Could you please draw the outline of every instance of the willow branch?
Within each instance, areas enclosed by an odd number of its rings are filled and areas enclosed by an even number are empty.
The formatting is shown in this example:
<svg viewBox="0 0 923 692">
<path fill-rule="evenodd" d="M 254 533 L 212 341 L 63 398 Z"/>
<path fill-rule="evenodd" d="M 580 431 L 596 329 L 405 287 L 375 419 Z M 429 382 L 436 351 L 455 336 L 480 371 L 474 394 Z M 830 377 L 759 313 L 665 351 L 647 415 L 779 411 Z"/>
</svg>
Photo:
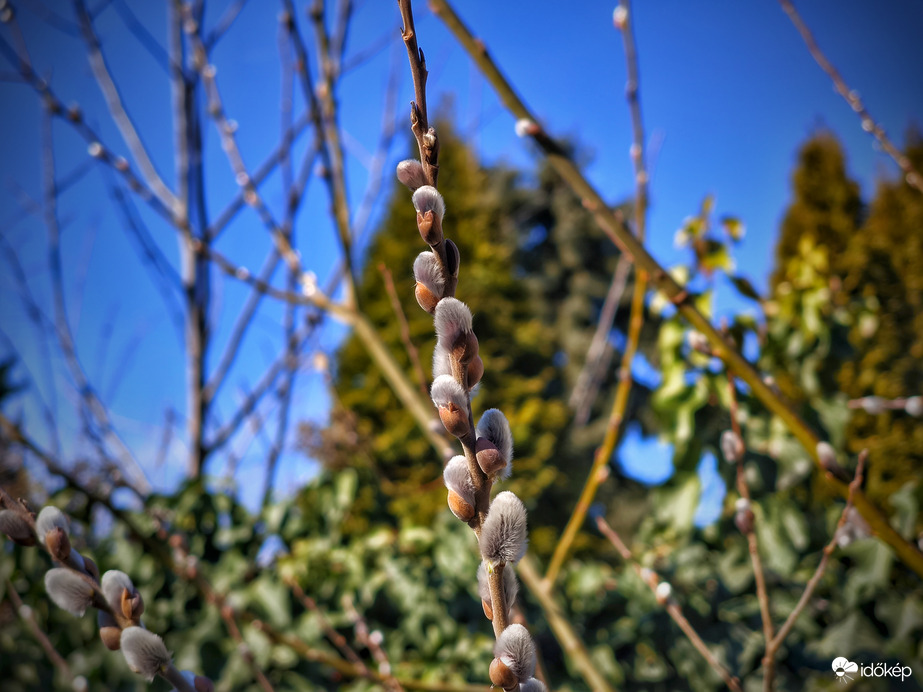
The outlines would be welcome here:
<svg viewBox="0 0 923 692">
<path fill-rule="evenodd" d="M 672 599 L 668 599 L 664 605 L 667 612 L 700 654 L 733 692 L 742 692 L 739 680 L 730 673 L 714 656 L 683 613 L 681 607 Z M 613 545 L 625 561 L 631 565 L 638 575 L 649 587 L 655 595 L 659 584 L 663 583 L 660 577 L 651 570 L 645 570 L 634 558 L 630 550 L 624 543 L 619 535 L 606 521 L 603 517 L 597 517 L 596 522 L 597 528 Z"/>
<path fill-rule="evenodd" d="M 808 582 L 798 602 L 767 647 L 766 657 L 774 657 L 791 631 L 798 618 L 801 614 L 812 597 L 823 575 L 830 558 L 835 550 L 839 533 L 846 523 L 855 493 L 861 486 L 863 479 L 863 473 L 868 454 L 868 450 L 863 450 L 859 455 L 853 480 L 850 484 L 846 503 L 838 521 L 830 541 L 825 547 L 820 561 L 814 573 Z"/>
<path fill-rule="evenodd" d="M 816 451 L 818 436 L 798 414 L 775 392 L 765 383 L 760 375 L 740 353 L 727 343 L 705 315 L 698 310 L 690 299 L 689 293 L 669 274 L 632 234 L 583 175 L 565 150 L 542 127 L 537 126 L 531 137 L 552 166 L 592 213 L 597 223 L 612 241 L 632 258 L 638 268 L 648 273 L 651 285 L 667 298 L 693 327 L 705 335 L 716 353 L 749 387 L 753 396 L 761 401 L 772 414 L 777 415 L 803 446 L 820 470 L 826 482 L 837 492 L 846 497 L 848 485 L 824 470 Z M 430 0 L 434 12 L 446 25 L 479 68 L 509 111 L 517 118 L 538 122 L 488 55 L 483 43 L 475 39 L 446 0 Z M 893 548 L 900 559 L 919 575 L 923 577 L 923 552 L 899 534 L 890 524 L 886 516 L 859 490 L 854 495 L 854 505 L 866 520 L 878 538 Z"/>
<path fill-rule="evenodd" d="M 817 45 L 813 35 L 790 0 L 779 0 L 783 9 L 798 31 L 811 55 L 824 72 L 830 77 L 836 90 L 859 116 L 863 130 L 873 135 L 884 150 L 897 164 L 903 173 L 907 183 L 923 193 L 923 177 L 915 168 L 910 159 L 893 144 L 880 124 L 872 118 L 857 92 L 849 87 L 838 71 Z"/>
<path fill-rule="evenodd" d="M 425 397 L 429 396 L 427 379 L 420 360 L 418 351 L 411 339 L 409 325 L 395 288 L 392 273 L 384 262 L 378 264 L 378 270 L 382 277 L 386 291 L 400 328 L 401 339 L 407 352 L 412 367 L 420 388 L 421 394 Z"/>
<path fill-rule="evenodd" d="M 549 586 L 553 585 L 594 498 L 600 483 L 607 477 L 606 468 L 612 457 L 626 411 L 632 385 L 631 366 L 638 347 L 644 316 L 644 300 L 647 287 L 647 272 L 642 269 L 636 272 L 631 306 L 627 339 L 618 373 L 619 380 L 603 443 L 597 450 L 583 490 L 561 538 L 556 545 L 544 580 Z M 628 0 L 622 0 L 619 7 L 625 11 L 620 27 L 625 51 L 627 74 L 626 97 L 632 121 L 633 141 L 631 152 L 636 184 L 634 208 L 635 236 L 639 244 L 644 242 L 648 201 L 647 176 L 644 155 L 644 135 L 639 96 L 639 68 L 632 21 Z"/>
</svg>

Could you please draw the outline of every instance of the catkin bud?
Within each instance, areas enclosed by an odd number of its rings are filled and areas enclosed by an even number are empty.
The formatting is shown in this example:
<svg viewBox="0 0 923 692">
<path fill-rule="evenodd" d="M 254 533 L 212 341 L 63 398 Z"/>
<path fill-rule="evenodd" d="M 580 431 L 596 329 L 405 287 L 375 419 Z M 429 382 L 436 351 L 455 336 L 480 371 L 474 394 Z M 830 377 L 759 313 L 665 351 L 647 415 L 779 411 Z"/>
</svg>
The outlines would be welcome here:
<svg viewBox="0 0 923 692">
<path fill-rule="evenodd" d="M 171 663 L 171 656 L 165 646 L 161 637 L 141 627 L 134 626 L 124 629 L 121 636 L 121 650 L 131 670 L 140 675 L 150 682 Z"/>
<path fill-rule="evenodd" d="M 94 594 L 93 587 L 78 573 L 68 568 L 52 568 L 45 575 L 44 579 L 46 591 L 53 602 L 63 609 L 76 616 L 83 616 L 87 609 L 92 605 Z"/>
<path fill-rule="evenodd" d="M 915 396 L 907 399 L 904 406 L 905 412 L 914 417 L 919 417 L 923 416 L 923 397 L 919 396 Z"/>
<path fill-rule="evenodd" d="M 820 441 L 816 447 L 816 452 L 821 466 L 828 472 L 844 481 L 849 479 L 849 476 L 837 461 L 835 449 L 828 442 Z"/>
<path fill-rule="evenodd" d="M 519 561 L 525 553 L 527 544 L 527 513 L 521 500 L 511 492 L 505 491 L 498 494 L 491 504 L 487 517 L 482 525 L 479 540 L 479 547 L 483 558 L 492 564 L 501 563 L 514 563 Z"/>
<path fill-rule="evenodd" d="M 484 373 L 484 366 L 483 361 L 480 356 L 476 356 L 467 364 L 467 384 L 470 392 L 478 385 L 482 378 Z"/>
<path fill-rule="evenodd" d="M 438 410 L 441 419 L 448 432 L 457 437 L 463 437 L 470 431 L 468 417 L 468 411 L 467 392 L 449 375 L 441 375 L 435 379 L 431 389 L 431 397 Z"/>
<path fill-rule="evenodd" d="M 738 498 L 735 503 L 735 512 L 734 521 L 735 525 L 741 533 L 746 535 L 753 531 L 755 518 L 749 501 L 745 498 Z"/>
<path fill-rule="evenodd" d="M 424 214 L 431 211 L 440 221 L 444 217 L 445 211 L 445 203 L 443 198 L 436 188 L 428 185 L 425 185 L 418 188 L 414 193 L 412 199 L 414 207 L 419 214 Z"/>
<path fill-rule="evenodd" d="M 432 314 L 444 292 L 444 279 L 437 263 L 435 255 L 431 252 L 423 252 L 414 260 L 413 270 L 416 281 L 415 296 L 419 305 L 426 311 Z"/>
<path fill-rule="evenodd" d="M 485 615 L 489 620 L 493 621 L 493 613 L 489 582 L 488 567 L 486 562 L 482 561 L 479 566 L 477 574 L 478 585 L 478 589 Z M 502 584 L 504 601 L 508 609 L 511 609 L 515 602 L 518 592 L 518 584 L 513 568 L 505 568 L 503 571 Z"/>
<path fill-rule="evenodd" d="M 734 430 L 727 430 L 722 433 L 720 443 L 721 451 L 726 460 L 730 463 L 735 464 L 742 460 L 745 450 L 744 444 L 740 436 Z"/>
<path fill-rule="evenodd" d="M 534 642 L 525 627 L 519 624 L 511 624 L 502 632 L 495 642 L 494 651 L 495 656 L 515 677 L 517 683 L 526 680 L 534 675 L 536 663 L 536 655 Z"/>
<path fill-rule="evenodd" d="M 473 483 L 468 470 L 466 457 L 459 455 L 451 458 L 444 469 L 444 482 L 448 490 L 448 503 L 452 513 L 461 520 L 467 522 L 473 518 L 475 513 L 475 492 Z"/>
<path fill-rule="evenodd" d="M 547 692 L 546 686 L 539 680 L 533 677 L 521 683 L 519 692 Z"/>
<path fill-rule="evenodd" d="M 510 427 L 505 415 L 499 409 L 489 409 L 482 414 L 477 426 L 476 431 L 477 435 L 476 452 L 477 461 L 484 473 L 490 476 L 498 476 L 505 479 L 509 477 L 512 471 L 513 443 Z"/>
<path fill-rule="evenodd" d="M 43 508 L 40 512 L 36 520 L 36 532 L 40 540 L 45 541 L 46 535 L 55 528 L 63 529 L 64 533 L 69 534 L 70 527 L 68 518 L 61 510 L 56 507 L 50 505 Z"/>
<path fill-rule="evenodd" d="M 868 396 L 861 399 L 861 406 L 865 412 L 871 415 L 879 415 L 885 411 L 885 401 L 881 397 L 875 396 Z"/>
<path fill-rule="evenodd" d="M 438 342 L 446 348 L 456 360 L 462 363 L 468 363 L 478 355 L 478 344 L 477 339 L 473 332 L 471 310 L 462 302 L 450 296 L 439 301 L 434 312 L 434 322 Z"/>
<path fill-rule="evenodd" d="M 108 613 L 104 611 L 100 611 L 97 616 L 97 621 L 100 638 L 107 649 L 114 651 L 120 648 L 121 629 L 115 619 Z"/>
<path fill-rule="evenodd" d="M 398 180 L 412 191 L 415 191 L 426 184 L 423 167 L 420 161 L 413 159 L 409 159 L 400 162 L 397 166 L 396 172 Z"/>
<path fill-rule="evenodd" d="M 667 582 L 660 582 L 655 589 L 655 599 L 659 605 L 665 605 L 669 601 L 672 594 L 672 586 Z"/>
<path fill-rule="evenodd" d="M 12 540 L 19 545 L 27 547 L 35 545 L 35 537 L 29 524 L 19 513 L 13 510 L 5 509 L 0 512 L 0 532 L 4 533 Z"/>
</svg>

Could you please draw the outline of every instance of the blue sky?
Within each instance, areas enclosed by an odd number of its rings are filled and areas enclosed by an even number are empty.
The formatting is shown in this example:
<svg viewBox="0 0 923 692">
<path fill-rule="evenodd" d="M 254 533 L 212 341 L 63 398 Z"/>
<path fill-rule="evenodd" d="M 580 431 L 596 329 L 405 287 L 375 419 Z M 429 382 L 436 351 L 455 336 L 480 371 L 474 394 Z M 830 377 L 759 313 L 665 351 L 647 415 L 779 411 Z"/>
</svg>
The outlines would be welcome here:
<svg viewBox="0 0 923 692">
<path fill-rule="evenodd" d="M 809 54 L 778 3 L 772 1 L 687 3 L 666 1 L 638 4 L 633 14 L 641 65 L 641 95 L 652 173 L 649 243 L 654 255 L 668 266 L 687 259 L 673 244 L 673 233 L 708 193 L 717 196 L 716 213 L 742 217 L 748 235 L 736 254 L 738 266 L 759 287 L 766 285 L 778 224 L 789 197 L 789 178 L 799 144 L 823 126 L 843 141 L 850 171 L 869 197 L 877 180 L 895 175 L 896 167 L 875 145 Z M 68 313 L 89 378 L 107 400 L 117 426 L 155 486 L 167 488 L 183 475 L 184 376 L 181 337 L 107 194 L 108 178 L 95 166 L 60 197 Z M 469 0 L 457 8 L 550 132 L 578 140 L 590 159 L 586 172 L 608 200 L 618 201 L 632 194 L 631 135 L 624 95 L 624 61 L 620 38 L 611 21 L 614 2 L 569 3 Z M 799 7 L 822 48 L 897 143 L 922 114 L 923 6 L 912 0 L 879 3 L 846 0 Z M 397 69 L 399 88 L 394 114 L 400 131 L 388 153 L 385 194 L 396 162 L 406 150 L 405 119 L 412 93 L 395 2 L 358 1 L 344 64 L 375 46 L 379 49 L 346 73 L 338 94 L 345 137 L 350 201 L 357 207 L 369 178 L 368 162 L 377 145 L 388 76 Z M 0 233 L 29 277 L 27 288 L 51 315 L 46 232 L 39 216 L 22 212 L 23 202 L 41 198 L 41 108 L 32 90 L 13 79 L 13 67 L 3 61 L 0 76 Z M 169 91 L 160 53 L 165 45 L 166 11 L 163 3 L 114 1 L 101 10 L 96 26 L 124 102 L 166 183 L 173 181 Z M 226 111 L 238 124 L 238 141 L 247 165 L 254 168 L 278 142 L 280 92 L 277 3 L 251 0 L 212 55 Z M 439 21 L 417 2 L 417 31 L 429 62 L 429 104 L 447 104 L 484 159 L 528 167 L 535 159 L 528 143 L 514 136 L 512 119 Z M 82 452 L 73 385 L 59 358 L 49 358 L 18 297 L 21 291 L 4 256 L 0 256 L 0 352 L 20 354 L 19 374 L 31 388 L 8 406 L 44 444 L 53 444 L 38 402 L 53 409 L 66 457 Z M 64 21 L 49 27 L 31 10 L 40 3 L 23 3 L 17 14 L 36 67 L 65 102 L 78 101 L 108 147 L 128 155 L 94 82 L 69 7 L 53 5 Z M 217 417 L 223 420 L 281 348 L 281 307 L 266 301 L 217 404 Z M 338 247 L 327 217 L 326 189 L 314 179 L 295 232 L 306 266 L 325 279 Z M 237 262 L 258 270 L 271 244 L 253 212 L 244 211 L 222 236 L 218 248 Z M 217 215 L 237 189 L 213 128 L 209 122 L 205 150 L 209 213 Z M 240 460 L 236 477 L 248 500 L 254 501 L 267 439 L 245 433 L 231 444 Z M 212 321 L 217 346 L 224 342 L 247 293 L 239 283 L 215 279 Z M 306 366 L 295 390 L 292 418 L 322 420 L 328 404 L 322 375 Z M 58 177 L 85 165 L 88 145 L 65 123 L 56 120 L 53 129 Z M 293 448 L 291 433 L 276 486 L 285 493 L 310 476 L 311 466 Z M 140 202 L 136 209 L 158 247 L 176 266 L 176 235 Z M 665 458 L 663 469 L 646 479 L 653 483 L 669 472 L 669 451 L 630 436 L 621 456 L 629 469 L 633 459 Z M 165 464 L 155 464 L 166 409 L 179 415 Z M 155 47 L 143 48 L 125 22 L 129 5 Z M 326 328 L 310 349 L 329 353 L 344 332 Z M 283 197 L 278 174 L 262 189 L 270 206 L 280 211 Z M 204 26 L 213 27 L 229 2 L 210 3 Z M 719 284 L 718 311 L 735 307 Z M 296 162 L 307 149 L 310 133 L 295 144 Z M 220 459 L 208 471 L 221 475 L 228 465 Z M 300 113 L 305 101 L 296 93 L 293 110 Z M 13 43 L 8 25 L 0 36 Z M 298 22 L 311 35 L 302 13 Z"/>
</svg>

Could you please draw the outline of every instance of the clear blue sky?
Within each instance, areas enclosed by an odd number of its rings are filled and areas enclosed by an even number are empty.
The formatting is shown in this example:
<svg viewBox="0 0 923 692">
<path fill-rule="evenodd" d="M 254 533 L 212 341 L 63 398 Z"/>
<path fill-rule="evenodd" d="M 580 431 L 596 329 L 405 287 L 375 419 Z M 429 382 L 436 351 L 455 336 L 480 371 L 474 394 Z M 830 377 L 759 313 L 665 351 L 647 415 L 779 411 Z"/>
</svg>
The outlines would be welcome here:
<svg viewBox="0 0 923 692">
<path fill-rule="evenodd" d="M 669 266 L 687 258 L 673 247 L 673 233 L 709 192 L 717 197 L 717 213 L 741 216 L 749 231 L 737 254 L 738 266 L 760 286 L 766 285 L 778 224 L 789 196 L 789 179 L 798 146 L 820 126 L 831 130 L 844 142 L 850 172 L 870 196 L 876 180 L 895 174 L 896 167 L 876 148 L 810 55 L 776 1 L 690 3 L 665 0 L 637 4 L 634 19 L 641 65 L 641 96 L 653 173 L 649 239 L 654 255 Z M 166 407 L 184 415 L 184 375 L 180 337 L 106 194 L 107 180 L 96 167 L 61 196 L 68 312 L 90 380 L 107 398 L 117 424 L 156 487 L 170 487 L 184 472 L 181 420 L 166 465 L 153 467 Z M 550 132 L 577 139 L 592 158 L 587 172 L 606 198 L 617 201 L 633 193 L 629 122 L 624 100 L 624 61 L 620 38 L 611 21 L 614 2 L 537 2 L 470 0 L 457 8 Z M 923 113 L 923 5 L 913 0 L 880 3 L 845 0 L 835 3 L 798 3 L 819 44 L 898 144 Z M 238 138 L 246 163 L 254 168 L 278 142 L 280 94 L 277 3 L 251 0 L 212 56 L 228 114 L 239 123 Z M 50 314 L 49 278 L 45 263 L 46 232 L 39 216 L 21 214 L 23 199 L 41 199 L 40 106 L 32 90 L 13 79 L 13 67 L 2 61 L 0 73 L 0 231 L 29 276 L 28 288 Z M 347 144 L 350 200 L 357 207 L 368 178 L 368 155 L 376 149 L 385 88 L 393 65 L 400 71 L 396 116 L 403 133 L 411 90 L 394 1 L 358 1 L 345 62 L 376 45 L 382 48 L 347 74 L 338 93 Z M 513 121 L 437 19 L 417 2 L 417 31 L 430 65 L 430 106 L 451 103 L 454 114 L 486 160 L 530 167 L 533 157 L 528 144 L 514 135 Z M 97 27 L 122 96 L 166 182 L 173 180 L 169 90 L 157 48 L 144 49 L 126 28 L 123 0 L 115 0 L 100 13 Z M 32 387 L 9 406 L 48 445 L 37 401 L 53 407 L 68 456 L 78 453 L 74 390 L 59 359 L 48 359 L 25 313 L 5 255 L 0 255 L 0 353 L 17 352 L 23 361 L 19 373 Z M 24 2 L 17 12 L 35 65 L 65 102 L 78 101 L 109 147 L 128 153 L 107 115 L 67 3 L 50 3 L 65 21 L 49 27 Z M 280 349 L 280 307 L 267 302 L 218 403 L 218 416 L 225 416 Z M 296 231 L 307 267 L 326 278 L 337 247 L 326 213 L 326 191 L 314 180 Z M 245 211 L 223 237 L 218 248 L 238 262 L 258 270 L 270 242 L 252 211 Z M 209 211 L 217 215 L 237 189 L 210 122 L 206 146 Z M 212 319 L 218 344 L 226 338 L 246 292 L 237 283 L 216 279 Z M 322 378 L 307 368 L 296 387 L 293 419 L 323 419 L 327 404 Z M 86 143 L 60 120 L 53 126 L 59 177 L 87 160 Z M 265 454 L 265 439 L 237 445 L 241 458 L 237 478 L 252 501 L 259 485 L 247 482 Z M 164 3 L 130 2 L 131 8 L 163 51 L 166 22 Z M 141 204 L 137 208 L 165 256 L 176 262 L 176 235 Z M 277 487 L 284 491 L 310 475 L 310 464 L 292 450 L 284 455 Z M 399 135 L 390 151 L 385 184 L 407 144 Z M 650 457 L 651 448 L 638 439 L 626 447 L 624 458 Z M 278 175 L 264 189 L 271 206 L 282 208 Z M 343 330 L 326 330 L 316 348 L 330 351 Z M 210 4 L 205 27 L 212 27 L 228 2 Z M 660 474 L 669 473 L 669 451 L 659 451 L 665 462 Z M 305 136 L 295 148 L 300 156 L 310 139 Z M 225 469 L 220 462 L 208 470 L 219 475 Z M 0 34 L 12 43 L 8 26 Z"/>
</svg>

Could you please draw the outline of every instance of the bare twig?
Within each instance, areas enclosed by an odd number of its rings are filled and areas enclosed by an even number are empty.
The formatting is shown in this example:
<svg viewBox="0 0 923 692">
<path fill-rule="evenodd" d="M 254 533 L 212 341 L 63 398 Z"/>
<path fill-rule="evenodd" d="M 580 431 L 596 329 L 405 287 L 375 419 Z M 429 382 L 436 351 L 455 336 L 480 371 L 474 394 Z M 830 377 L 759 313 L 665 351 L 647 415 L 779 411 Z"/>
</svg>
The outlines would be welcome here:
<svg viewBox="0 0 923 692">
<path fill-rule="evenodd" d="M 390 269 L 383 263 L 378 263 L 378 269 L 384 282 L 386 291 L 389 297 L 391 304 L 400 327 L 401 338 L 408 355 L 410 362 L 418 381 L 422 395 L 428 397 L 427 379 L 419 358 L 419 353 L 412 341 L 410 335 L 409 325 L 396 291 Z"/>
<path fill-rule="evenodd" d="M 66 661 L 55 648 L 36 620 L 32 608 L 24 605 L 19 595 L 11 581 L 6 579 L 6 591 L 18 614 L 26 624 L 33 636 L 39 643 L 52 663 L 60 672 L 62 679 L 68 681 L 73 680 L 73 675 L 69 666 Z"/>
<path fill-rule="evenodd" d="M 634 284 L 627 338 L 618 373 L 619 379 L 603 442 L 597 451 L 583 490 L 561 538 L 556 545 L 545 578 L 549 587 L 554 584 L 569 550 L 585 518 L 600 483 L 607 477 L 606 466 L 611 459 L 626 412 L 632 385 L 631 366 L 639 344 L 644 315 L 644 300 L 647 287 L 647 271 L 637 266 Z M 644 158 L 644 135 L 639 96 L 639 69 L 632 22 L 628 0 L 621 0 L 620 9 L 624 11 L 620 27 L 626 58 L 627 77 L 626 96 L 632 121 L 633 137 L 631 157 L 634 168 L 636 185 L 634 208 L 635 235 L 639 244 L 644 241 L 648 200 L 647 183 L 648 178 Z"/>
<path fill-rule="evenodd" d="M 378 665 L 379 672 L 386 676 L 386 687 L 393 692 L 403 692 L 403 688 L 398 680 L 393 677 L 391 664 L 386 653 L 382 647 L 382 635 L 380 631 L 370 632 L 366 621 L 356 608 L 351 598 L 347 598 L 346 607 L 350 618 L 353 622 L 357 640 L 369 650 Z"/>
<path fill-rule="evenodd" d="M 754 397 L 760 400 L 772 414 L 777 415 L 803 446 L 819 468 L 823 471 L 817 452 L 818 436 L 790 405 L 764 381 L 760 375 L 739 352 L 726 343 L 721 335 L 704 314 L 696 308 L 687 291 L 665 270 L 623 224 L 597 191 L 586 179 L 565 150 L 540 126 L 536 126 L 531 137 L 553 167 L 592 213 L 597 223 L 613 242 L 629 255 L 640 269 L 648 272 L 650 283 L 669 300 L 693 327 L 707 337 L 718 356 L 748 385 Z M 489 55 L 483 43 L 475 38 L 445 0 L 431 0 L 430 4 L 435 14 L 443 21 L 492 85 L 507 108 L 517 118 L 536 123 L 536 119 L 516 93 Z M 901 560 L 918 574 L 923 576 L 923 552 L 896 531 L 885 516 L 860 490 L 855 493 L 854 504 L 880 540 L 892 547 Z M 849 485 L 830 474 L 824 473 L 823 477 L 830 486 L 845 497 Z"/>
<path fill-rule="evenodd" d="M 49 239 L 48 262 L 52 285 L 55 329 L 62 352 L 78 391 L 86 409 L 99 426 L 103 439 L 109 441 L 118 451 L 121 463 L 133 476 L 135 486 L 143 493 L 150 492 L 150 486 L 143 471 L 131 452 L 114 429 L 107 409 L 90 383 L 78 356 L 74 339 L 67 316 L 62 260 L 60 246 L 60 231 L 57 214 L 57 192 L 54 169 L 55 165 L 50 118 L 47 114 L 43 120 L 43 199 L 44 219 Z M 105 455 L 105 450 L 99 450 Z"/>
<path fill-rule="evenodd" d="M 769 654 L 769 648 L 774 636 L 774 626 L 772 620 L 769 597 L 754 521 L 747 521 L 743 527 L 753 568 L 755 582 L 763 629 L 766 652 L 763 661 L 764 676 L 763 687 L 766 692 L 772 689 L 774 682 L 774 660 Z M 730 405 L 729 415 L 733 432 L 743 447 L 743 437 L 739 422 L 735 377 L 729 370 L 727 374 Z M 739 494 L 746 501 L 748 509 L 752 503 L 744 467 L 744 450 L 740 449 L 736 459 L 736 483 Z"/>
<path fill-rule="evenodd" d="M 150 158 L 132 120 L 123 106 L 118 88 L 112 79 L 90 16 L 83 0 L 75 0 L 75 8 L 84 39 L 87 45 L 90 64 L 95 78 L 104 96 L 110 113 L 133 157 L 149 187 L 166 207 L 177 210 L 178 201 L 176 197 L 163 181 Z"/>
<path fill-rule="evenodd" d="M 910 159 L 891 142 L 881 125 L 871 117 L 857 92 L 849 87 L 833 64 L 829 61 L 817 44 L 811 32 L 790 0 L 779 0 L 782 7 L 802 37 L 811 55 L 821 68 L 831 79 L 837 92 L 841 95 L 860 118 L 863 130 L 873 135 L 884 150 L 897 163 L 904 175 L 907 184 L 923 193 L 923 177 L 914 167 Z"/>
<path fill-rule="evenodd" d="M 846 503 L 829 542 L 824 548 L 821 559 L 814 573 L 807 583 L 803 592 L 798 602 L 767 647 L 766 656 L 773 659 L 789 634 L 797 620 L 811 599 L 823 575 L 830 558 L 836 547 L 839 532 L 846 523 L 855 493 L 862 485 L 864 467 L 868 457 L 868 450 L 863 450 L 859 455 L 853 480 L 850 484 L 850 489 Z"/>
<path fill-rule="evenodd" d="M 684 615 L 681 606 L 670 597 L 664 604 L 666 611 L 687 637 L 696 649 L 722 679 L 730 690 L 737 692 L 742 690 L 738 679 L 729 672 L 715 657 Z M 643 568 L 634 558 L 631 552 L 614 529 L 601 516 L 596 519 L 597 528 L 616 548 L 624 560 L 630 564 L 655 595 L 659 584 L 665 582 L 652 570 Z"/>
</svg>

